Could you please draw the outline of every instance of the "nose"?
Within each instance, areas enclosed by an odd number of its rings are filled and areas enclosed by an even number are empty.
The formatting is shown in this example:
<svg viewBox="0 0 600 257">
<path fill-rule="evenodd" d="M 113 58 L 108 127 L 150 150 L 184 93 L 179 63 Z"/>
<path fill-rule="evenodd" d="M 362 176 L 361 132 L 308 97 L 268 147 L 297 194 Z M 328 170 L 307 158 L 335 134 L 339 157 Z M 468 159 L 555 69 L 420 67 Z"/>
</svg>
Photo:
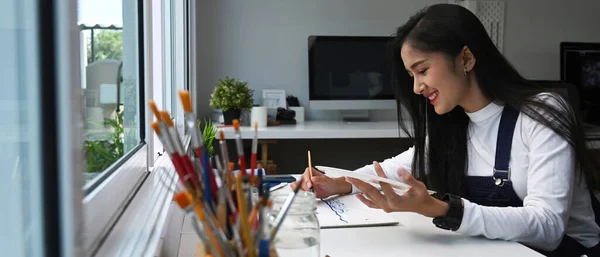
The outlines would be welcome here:
<svg viewBox="0 0 600 257">
<path fill-rule="evenodd" d="M 413 81 L 414 81 L 413 88 L 415 94 L 420 95 L 422 94 L 426 86 L 422 83 L 416 78 L 414 78 Z"/>
</svg>

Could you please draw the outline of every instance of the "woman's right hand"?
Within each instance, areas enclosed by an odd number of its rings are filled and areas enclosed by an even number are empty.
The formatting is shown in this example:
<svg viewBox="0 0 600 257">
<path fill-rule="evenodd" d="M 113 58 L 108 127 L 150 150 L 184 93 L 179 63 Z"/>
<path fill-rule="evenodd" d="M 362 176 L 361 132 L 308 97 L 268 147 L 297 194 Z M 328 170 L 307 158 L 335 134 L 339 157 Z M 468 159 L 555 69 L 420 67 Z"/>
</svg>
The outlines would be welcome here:
<svg viewBox="0 0 600 257">
<path fill-rule="evenodd" d="M 291 187 L 295 188 L 300 181 L 302 181 L 301 189 L 305 191 L 310 191 L 311 187 L 313 188 L 316 198 L 324 198 L 328 197 L 332 195 L 341 194 L 347 194 L 352 192 L 352 185 L 344 180 L 346 178 L 331 178 L 325 175 L 321 172 L 313 168 L 312 171 L 312 178 L 310 175 L 310 171 L 307 167 L 302 175 L 302 179 L 295 182 L 291 183 Z"/>
</svg>

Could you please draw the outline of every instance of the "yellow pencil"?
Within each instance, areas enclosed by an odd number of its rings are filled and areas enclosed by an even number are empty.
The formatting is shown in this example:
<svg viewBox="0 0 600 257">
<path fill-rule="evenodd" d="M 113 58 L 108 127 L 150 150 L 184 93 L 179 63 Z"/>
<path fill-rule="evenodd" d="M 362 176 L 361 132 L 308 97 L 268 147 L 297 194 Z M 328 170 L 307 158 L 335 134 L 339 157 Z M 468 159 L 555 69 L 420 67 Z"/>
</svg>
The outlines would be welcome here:
<svg viewBox="0 0 600 257">
<path fill-rule="evenodd" d="M 311 185 L 310 191 L 313 192 L 314 192 L 314 190 L 312 184 L 312 178 L 313 174 L 312 169 L 311 152 L 309 150 L 308 152 L 308 164 L 310 177 Z"/>
</svg>

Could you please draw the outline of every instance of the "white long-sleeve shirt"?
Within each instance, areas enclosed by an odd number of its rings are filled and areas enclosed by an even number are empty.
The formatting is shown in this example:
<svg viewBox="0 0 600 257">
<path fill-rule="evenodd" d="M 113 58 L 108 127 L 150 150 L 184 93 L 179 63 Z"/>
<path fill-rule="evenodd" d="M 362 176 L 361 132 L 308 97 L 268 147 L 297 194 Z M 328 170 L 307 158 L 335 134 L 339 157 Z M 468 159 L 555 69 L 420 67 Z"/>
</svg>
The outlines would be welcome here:
<svg viewBox="0 0 600 257">
<path fill-rule="evenodd" d="M 523 201 L 523 207 L 492 207 L 482 206 L 463 199 L 464 207 L 463 219 L 460 228 L 455 232 L 475 236 L 484 236 L 488 238 L 516 241 L 544 250 L 552 250 L 557 247 L 565 233 L 588 248 L 599 243 L 600 228 L 596 225 L 589 192 L 585 184 L 575 183 L 574 149 L 564 140 L 550 129 L 520 112 L 515 128 L 509 165 L 511 169 L 510 179 L 516 193 Z M 492 176 L 495 158 L 495 153 L 498 128 L 503 107 L 495 103 L 491 103 L 482 109 L 473 113 L 467 113 L 470 119 L 468 145 L 468 176 Z M 403 168 L 410 172 L 414 152 L 412 147 L 400 154 L 380 163 L 388 178 L 401 180 L 397 173 L 398 168 Z M 375 175 L 375 171 L 372 165 L 367 165 L 355 171 Z"/>
</svg>

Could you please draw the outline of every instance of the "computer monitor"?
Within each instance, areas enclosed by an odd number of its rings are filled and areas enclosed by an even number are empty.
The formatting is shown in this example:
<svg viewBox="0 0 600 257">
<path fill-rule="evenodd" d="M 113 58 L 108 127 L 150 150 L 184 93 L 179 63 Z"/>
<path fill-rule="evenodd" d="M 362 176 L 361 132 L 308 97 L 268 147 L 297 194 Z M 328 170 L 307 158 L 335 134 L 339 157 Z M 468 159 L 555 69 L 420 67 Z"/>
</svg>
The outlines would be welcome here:
<svg viewBox="0 0 600 257">
<path fill-rule="evenodd" d="M 600 125 L 600 43 L 561 42 L 560 47 L 560 79 L 576 86 L 579 97 L 579 108 L 583 122 L 597 126 Z"/>
<path fill-rule="evenodd" d="M 358 111 L 382 109 L 395 109 L 396 105 L 391 82 L 391 68 L 389 64 L 388 47 L 389 37 L 361 36 L 309 36 L 308 41 L 309 85 L 309 104 L 311 109 L 330 110 L 353 110 Z M 357 111 L 354 116 L 349 112 L 345 112 L 346 118 L 361 116 Z"/>
</svg>

